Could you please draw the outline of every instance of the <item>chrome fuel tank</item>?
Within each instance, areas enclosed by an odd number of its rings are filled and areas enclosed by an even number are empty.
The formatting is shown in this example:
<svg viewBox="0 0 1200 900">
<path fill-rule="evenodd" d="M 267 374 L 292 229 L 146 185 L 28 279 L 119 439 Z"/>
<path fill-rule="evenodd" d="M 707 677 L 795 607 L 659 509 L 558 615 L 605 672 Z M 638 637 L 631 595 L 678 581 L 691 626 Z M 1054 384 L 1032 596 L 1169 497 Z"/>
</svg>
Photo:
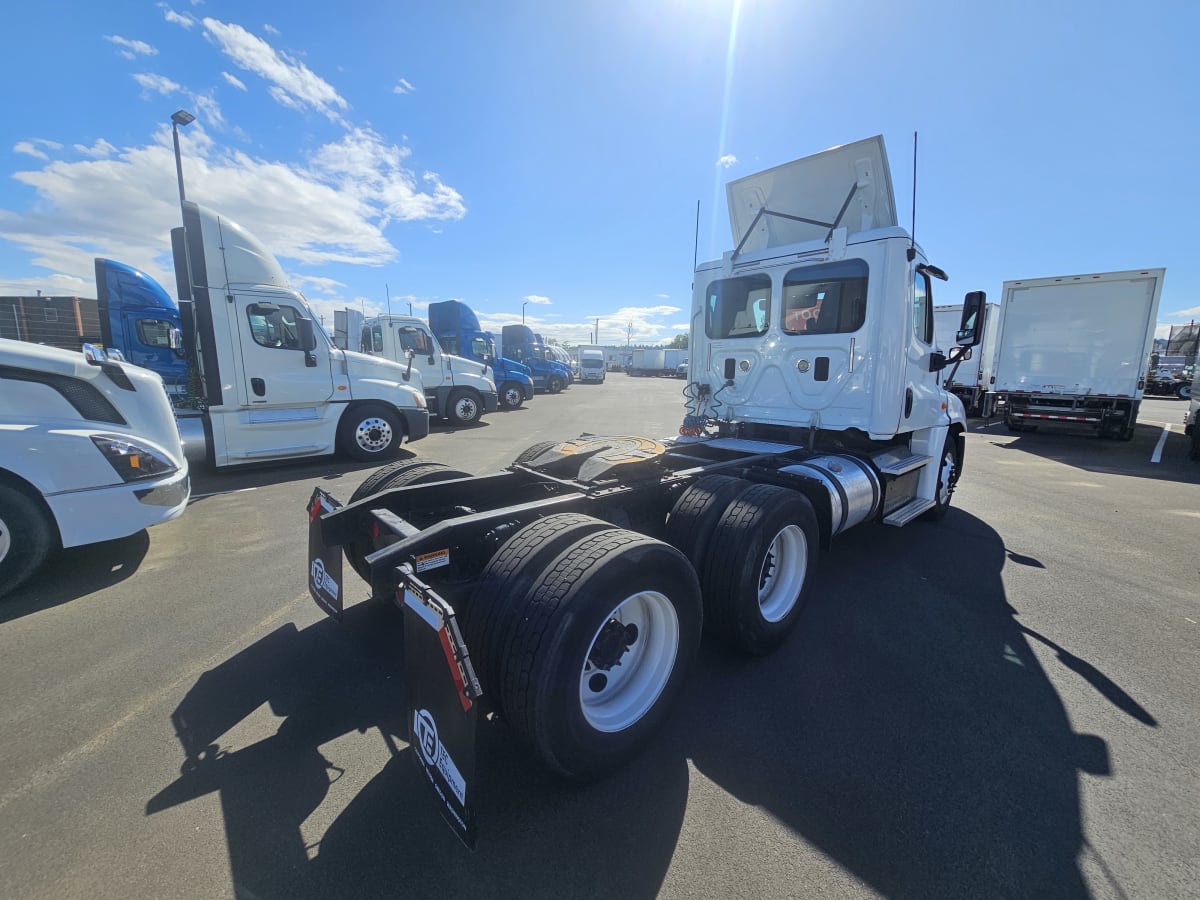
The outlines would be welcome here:
<svg viewBox="0 0 1200 900">
<path fill-rule="evenodd" d="M 784 472 L 816 480 L 823 484 L 829 495 L 831 507 L 831 534 L 836 535 L 874 516 L 880 507 L 882 492 L 878 477 L 867 463 L 854 457 L 839 454 L 815 457 L 780 469 Z"/>
</svg>

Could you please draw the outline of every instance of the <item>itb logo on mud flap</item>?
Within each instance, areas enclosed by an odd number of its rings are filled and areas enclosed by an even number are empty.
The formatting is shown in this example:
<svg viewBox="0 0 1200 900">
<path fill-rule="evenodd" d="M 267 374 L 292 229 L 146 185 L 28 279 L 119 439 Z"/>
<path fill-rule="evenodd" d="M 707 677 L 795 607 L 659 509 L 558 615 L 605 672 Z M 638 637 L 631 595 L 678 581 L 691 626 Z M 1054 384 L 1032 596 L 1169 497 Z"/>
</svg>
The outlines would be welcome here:
<svg viewBox="0 0 1200 900">
<path fill-rule="evenodd" d="M 414 711 L 413 731 L 420 755 L 426 766 L 436 768 L 452 791 L 460 804 L 465 804 L 465 782 L 459 770 L 440 741 L 435 722 L 428 710 L 422 709 Z"/>
<path fill-rule="evenodd" d="M 325 592 L 336 601 L 339 593 L 339 584 L 326 571 L 322 560 L 318 558 L 311 561 L 310 576 L 314 587 Z"/>
</svg>

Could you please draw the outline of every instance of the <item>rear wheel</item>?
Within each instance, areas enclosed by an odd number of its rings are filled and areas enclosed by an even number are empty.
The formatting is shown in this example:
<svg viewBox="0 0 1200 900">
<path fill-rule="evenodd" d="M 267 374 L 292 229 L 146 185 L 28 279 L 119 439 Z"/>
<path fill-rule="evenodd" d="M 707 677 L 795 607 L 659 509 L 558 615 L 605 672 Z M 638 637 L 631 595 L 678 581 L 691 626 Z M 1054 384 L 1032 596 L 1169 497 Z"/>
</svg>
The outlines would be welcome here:
<svg viewBox="0 0 1200 900">
<path fill-rule="evenodd" d="M 510 381 L 501 384 L 499 388 L 498 397 L 501 408 L 510 410 L 520 408 L 524 399 L 523 391 L 518 383 Z"/>
<path fill-rule="evenodd" d="M 511 629 L 523 610 L 527 596 L 550 562 L 569 546 L 587 535 L 611 528 L 607 522 L 574 512 L 547 516 L 521 528 L 498 549 L 482 572 L 462 615 L 463 636 L 484 692 L 485 701 L 497 707 L 501 662 Z"/>
<path fill-rule="evenodd" d="M 394 456 L 401 446 L 404 431 L 398 414 L 395 409 L 380 403 L 366 403 L 347 409 L 340 420 L 338 432 L 339 445 L 345 454 L 358 461 L 372 461 L 386 459 Z"/>
<path fill-rule="evenodd" d="M 394 488 L 444 481 L 456 478 L 470 477 L 468 473 L 449 467 L 437 462 L 422 460 L 403 460 L 384 467 L 373 473 L 351 495 L 350 502 L 353 503 Z M 370 571 L 364 560 L 374 549 L 370 541 L 364 540 L 346 544 L 343 551 L 352 568 L 364 580 L 370 582 Z"/>
<path fill-rule="evenodd" d="M 729 503 L 750 486 L 750 482 L 736 477 L 718 474 L 706 476 L 693 483 L 680 497 L 669 514 L 663 540 L 682 551 L 698 572 L 702 572 L 708 553 L 708 545 L 720 519 Z"/>
<path fill-rule="evenodd" d="M 545 441 L 532 445 L 518 455 L 514 460 L 514 464 L 519 465 L 527 465 L 547 450 L 553 447 L 557 446 L 558 442 L 552 441 Z"/>
<path fill-rule="evenodd" d="M 454 425 L 468 425 L 479 421 L 483 414 L 483 405 L 481 399 L 474 391 L 465 389 L 458 389 L 451 392 L 448 402 L 447 416 Z"/>
<path fill-rule="evenodd" d="M 577 540 L 544 568 L 525 599 L 501 662 L 500 701 L 504 716 L 519 738 L 547 768 L 570 779 L 591 779 L 613 770 L 634 756 L 660 725 L 681 686 L 687 668 L 698 647 L 701 618 L 699 587 L 691 566 L 677 549 L 624 529 L 607 529 Z"/>
<path fill-rule="evenodd" d="M 0 483 L 0 597 L 6 594 L 25 582 L 41 565 L 56 545 L 55 527 L 42 505 L 24 492 L 9 485 Z"/>
<path fill-rule="evenodd" d="M 724 511 L 713 534 L 702 580 L 706 629 L 740 651 L 761 656 L 778 646 L 794 627 L 805 605 L 819 549 L 817 520 L 810 502 L 801 493 L 773 485 L 754 485 L 744 490 Z"/>
<path fill-rule="evenodd" d="M 1179 384 L 1175 391 L 1176 395 L 1179 399 L 1189 400 L 1192 395 L 1192 383 L 1184 382 Z"/>
</svg>

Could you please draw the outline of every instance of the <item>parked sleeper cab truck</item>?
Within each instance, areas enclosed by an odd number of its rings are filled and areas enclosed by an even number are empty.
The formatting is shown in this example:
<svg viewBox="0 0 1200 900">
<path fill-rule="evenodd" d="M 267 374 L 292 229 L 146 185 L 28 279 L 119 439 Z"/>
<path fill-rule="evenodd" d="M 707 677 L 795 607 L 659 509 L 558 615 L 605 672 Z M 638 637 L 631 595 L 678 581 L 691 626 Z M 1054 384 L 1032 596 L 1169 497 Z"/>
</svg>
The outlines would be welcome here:
<svg viewBox="0 0 1200 900">
<path fill-rule="evenodd" d="M 529 327 L 524 325 L 504 325 L 501 331 L 501 343 L 499 350 L 501 356 L 516 360 L 529 368 L 536 388 L 556 395 L 569 386 L 571 377 L 570 366 L 559 362 L 542 343 Z"/>
<path fill-rule="evenodd" d="M 169 401 L 160 376 L 148 370 L 108 358 L 104 350 L 85 343 L 83 353 L 0 338 L 0 596 L 11 591 L 28 579 L 56 550 L 125 537 L 183 514 L 190 494 L 188 468 Z"/>
<path fill-rule="evenodd" d="M 256 237 L 229 219 L 189 201 L 183 204 L 184 227 L 172 231 L 172 244 L 183 325 L 185 354 L 198 391 L 196 409 L 179 411 L 179 426 L 189 458 L 219 467 L 314 456 L 341 451 L 354 460 L 383 461 L 395 455 L 403 442 L 423 439 L 429 432 L 428 412 L 420 374 L 399 363 L 336 348 L 322 329 L 314 326 L 312 313 L 303 295 L 291 289 L 278 261 Z"/>
<path fill-rule="evenodd" d="M 964 463 L 965 414 L 961 402 L 939 383 L 942 369 L 980 339 L 985 298 L 981 291 L 967 294 L 954 350 L 938 352 L 933 332 L 933 280 L 946 278 L 898 224 L 883 140 L 877 136 L 736 181 L 727 186 L 734 249 L 694 271 L 686 409 L 679 437 L 590 436 L 530 446 L 503 472 L 475 477 L 425 461 L 396 463 L 372 474 L 344 505 L 319 487 L 310 500 L 310 591 L 321 608 L 339 617 L 347 591 L 340 586 L 342 553 L 377 598 L 391 598 L 403 609 L 413 754 L 437 789 L 445 818 L 468 845 L 474 838 L 474 736 L 479 712 L 499 714 L 532 757 L 567 779 L 591 779 L 626 764 L 650 738 L 677 696 L 704 627 L 719 639 L 747 655 L 766 654 L 780 645 L 800 620 L 818 558 L 840 532 L 867 522 L 894 526 L 945 515 Z"/>
</svg>

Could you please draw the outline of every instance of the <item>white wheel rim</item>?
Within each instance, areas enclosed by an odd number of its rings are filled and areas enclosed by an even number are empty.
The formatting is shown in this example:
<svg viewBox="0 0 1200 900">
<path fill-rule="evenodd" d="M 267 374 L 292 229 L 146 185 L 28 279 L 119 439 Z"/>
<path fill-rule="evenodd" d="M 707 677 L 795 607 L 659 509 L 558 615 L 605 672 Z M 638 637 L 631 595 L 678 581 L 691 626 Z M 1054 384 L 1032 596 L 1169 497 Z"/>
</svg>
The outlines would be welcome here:
<svg viewBox="0 0 1200 900">
<path fill-rule="evenodd" d="M 477 407 L 474 401 L 469 398 L 465 397 L 458 400 L 456 407 L 456 411 L 459 418 L 463 420 L 469 420 L 474 418 L 476 413 Z"/>
<path fill-rule="evenodd" d="M 390 446 L 393 436 L 391 425 L 385 420 L 377 417 L 373 417 L 364 420 L 359 423 L 356 430 L 356 440 L 359 447 L 366 451 L 377 452 Z"/>
<path fill-rule="evenodd" d="M 795 607 L 806 577 L 808 564 L 808 545 L 803 529 L 794 524 L 786 526 L 776 534 L 765 554 L 759 576 L 759 605 L 761 614 L 767 622 L 779 622 Z"/>
<path fill-rule="evenodd" d="M 10 551 L 12 544 L 11 534 L 4 520 L 0 518 L 0 562 L 4 561 Z"/>
<path fill-rule="evenodd" d="M 666 596 L 653 590 L 630 595 L 618 604 L 594 634 L 580 674 L 580 699 L 583 716 L 590 726 L 601 732 L 618 732 L 635 724 L 653 707 L 673 672 L 680 642 L 680 629 L 676 611 Z M 627 629 L 632 626 L 637 632 L 616 661 L 605 668 L 606 659 L 596 665 L 592 658 L 603 648 L 598 641 L 606 630 L 612 631 L 614 622 Z"/>
<path fill-rule="evenodd" d="M 945 505 L 950 502 L 951 494 L 951 484 L 954 468 L 954 457 L 952 453 L 946 452 L 943 458 L 939 480 L 939 494 L 938 499 L 941 505 Z"/>
</svg>

